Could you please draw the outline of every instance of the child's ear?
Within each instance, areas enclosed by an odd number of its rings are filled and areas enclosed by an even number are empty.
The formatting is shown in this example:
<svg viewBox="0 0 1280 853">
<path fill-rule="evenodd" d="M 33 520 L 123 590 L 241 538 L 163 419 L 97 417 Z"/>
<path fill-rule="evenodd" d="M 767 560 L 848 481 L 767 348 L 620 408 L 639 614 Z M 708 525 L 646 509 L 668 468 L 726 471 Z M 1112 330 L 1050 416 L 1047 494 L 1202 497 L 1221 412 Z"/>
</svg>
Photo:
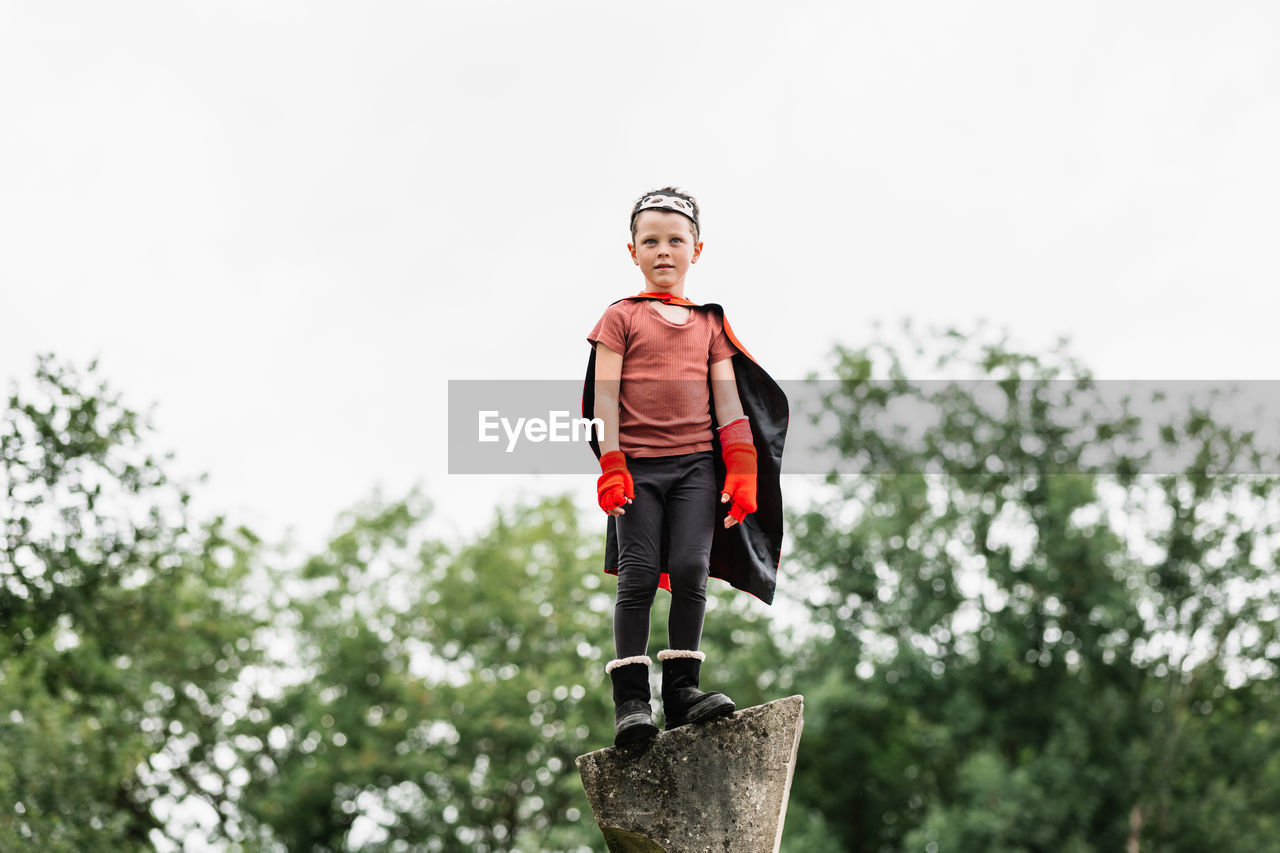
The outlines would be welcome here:
<svg viewBox="0 0 1280 853">
<path fill-rule="evenodd" d="M 628 242 L 627 248 L 635 264 L 638 265 L 639 263 L 634 245 L 629 243 Z"/>
<path fill-rule="evenodd" d="M 691 260 L 691 262 L 696 262 L 700 255 L 702 251 L 703 247 L 703 243 L 701 241 L 695 244 Z"/>
</svg>

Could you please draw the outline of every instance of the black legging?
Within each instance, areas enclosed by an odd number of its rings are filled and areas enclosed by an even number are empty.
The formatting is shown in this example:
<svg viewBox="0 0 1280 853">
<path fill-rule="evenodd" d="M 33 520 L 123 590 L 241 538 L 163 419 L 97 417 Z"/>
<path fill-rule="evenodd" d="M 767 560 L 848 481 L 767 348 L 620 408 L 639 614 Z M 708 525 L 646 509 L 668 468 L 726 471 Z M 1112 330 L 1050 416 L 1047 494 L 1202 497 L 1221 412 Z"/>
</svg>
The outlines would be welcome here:
<svg viewBox="0 0 1280 853">
<path fill-rule="evenodd" d="M 694 650 L 699 649 L 706 603 L 705 593 L 718 494 L 714 473 L 713 450 L 674 456 L 627 459 L 635 487 L 635 499 L 617 520 L 619 555 L 617 596 L 614 613 L 615 650 L 618 658 L 647 654 L 651 608 L 660 580 L 660 549 L 664 523 L 668 532 L 668 573 L 672 596 L 668 625 L 669 648 Z"/>
</svg>

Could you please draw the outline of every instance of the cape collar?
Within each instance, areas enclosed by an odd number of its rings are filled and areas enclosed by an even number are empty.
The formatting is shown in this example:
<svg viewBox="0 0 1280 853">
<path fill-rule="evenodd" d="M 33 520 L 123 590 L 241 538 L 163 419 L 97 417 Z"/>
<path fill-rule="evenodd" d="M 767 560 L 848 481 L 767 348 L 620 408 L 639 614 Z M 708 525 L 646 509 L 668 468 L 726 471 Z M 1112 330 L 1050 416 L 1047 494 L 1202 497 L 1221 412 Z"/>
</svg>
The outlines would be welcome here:
<svg viewBox="0 0 1280 853">
<path fill-rule="evenodd" d="M 697 303 L 693 302 L 683 297 L 676 296 L 672 294 L 663 292 L 643 292 L 629 298 L 658 300 L 668 304 L 672 304 L 690 307 L 702 307 Z"/>
</svg>

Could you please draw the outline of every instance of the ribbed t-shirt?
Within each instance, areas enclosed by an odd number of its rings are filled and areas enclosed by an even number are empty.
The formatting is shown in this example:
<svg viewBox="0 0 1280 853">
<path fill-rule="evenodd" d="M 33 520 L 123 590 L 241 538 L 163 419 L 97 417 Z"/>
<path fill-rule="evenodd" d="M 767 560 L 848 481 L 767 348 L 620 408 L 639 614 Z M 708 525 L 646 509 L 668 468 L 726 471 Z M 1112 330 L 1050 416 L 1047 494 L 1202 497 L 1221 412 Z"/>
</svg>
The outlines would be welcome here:
<svg viewBox="0 0 1280 853">
<path fill-rule="evenodd" d="M 684 324 L 673 323 L 659 314 L 651 300 L 622 300 L 610 306 L 587 338 L 593 345 L 598 341 L 623 356 L 619 400 L 619 445 L 627 457 L 657 457 L 711 450 L 713 446 L 709 366 L 738 352 L 724 332 L 722 321 L 715 312 L 693 308 Z"/>
</svg>

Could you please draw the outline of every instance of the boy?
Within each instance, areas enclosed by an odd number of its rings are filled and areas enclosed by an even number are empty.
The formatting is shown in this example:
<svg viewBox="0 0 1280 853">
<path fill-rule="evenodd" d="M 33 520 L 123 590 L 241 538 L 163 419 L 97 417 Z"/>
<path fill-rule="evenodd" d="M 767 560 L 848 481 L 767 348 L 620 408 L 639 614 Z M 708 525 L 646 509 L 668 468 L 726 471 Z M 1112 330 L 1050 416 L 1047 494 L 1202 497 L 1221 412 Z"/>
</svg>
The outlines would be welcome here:
<svg viewBox="0 0 1280 853">
<path fill-rule="evenodd" d="M 607 664 L 615 700 L 615 745 L 628 744 L 657 734 L 650 707 L 648 641 L 650 611 L 658 586 L 670 589 L 669 648 L 657 654 L 663 665 L 661 694 L 667 729 L 733 714 L 734 702 L 721 693 L 700 691 L 701 640 L 707 576 L 721 577 L 771 603 L 781 542 L 781 503 L 778 476 L 787 418 L 786 397 L 736 340 L 718 305 L 699 305 L 684 298 L 685 277 L 702 252 L 697 201 L 670 186 L 642 196 L 632 209 L 630 255 L 646 280 L 644 293 L 612 303 L 587 339 L 593 345 L 584 389 L 583 416 L 601 418 L 604 436 L 591 443 L 603 470 L 597 486 L 599 506 L 609 515 L 605 570 L 619 575 L 614 617 L 615 658 Z"/>
</svg>

